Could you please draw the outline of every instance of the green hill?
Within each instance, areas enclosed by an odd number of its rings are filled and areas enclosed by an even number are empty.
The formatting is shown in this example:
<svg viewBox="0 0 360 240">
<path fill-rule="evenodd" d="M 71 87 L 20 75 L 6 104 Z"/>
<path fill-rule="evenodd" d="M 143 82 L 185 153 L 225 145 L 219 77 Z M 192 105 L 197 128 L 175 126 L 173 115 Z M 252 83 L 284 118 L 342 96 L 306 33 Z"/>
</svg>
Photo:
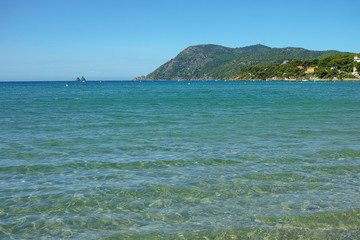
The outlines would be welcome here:
<svg viewBox="0 0 360 240">
<path fill-rule="evenodd" d="M 294 48 L 290 47 L 284 48 L 272 48 L 260 44 L 241 48 L 231 48 L 210 44 L 208 45 L 202 45 L 192 46 L 187 48 L 181 52 L 174 58 L 164 64 L 148 75 L 136 78 L 134 80 L 201 80 L 224 79 L 233 79 L 237 77 L 240 70 L 249 66 L 260 65 L 280 64 L 286 61 L 312 59 L 316 58 L 319 59 L 338 54 L 345 54 L 337 51 L 312 51 L 301 48 Z"/>
</svg>

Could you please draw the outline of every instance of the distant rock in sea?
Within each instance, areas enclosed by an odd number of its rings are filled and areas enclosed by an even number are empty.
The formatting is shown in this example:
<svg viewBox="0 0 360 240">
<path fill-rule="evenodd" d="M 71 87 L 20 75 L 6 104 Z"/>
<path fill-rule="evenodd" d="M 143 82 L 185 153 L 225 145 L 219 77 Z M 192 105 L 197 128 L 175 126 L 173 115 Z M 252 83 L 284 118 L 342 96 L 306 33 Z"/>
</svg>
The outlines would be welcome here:
<svg viewBox="0 0 360 240">
<path fill-rule="evenodd" d="M 75 81 L 78 82 L 86 82 L 86 80 L 83 75 L 81 78 L 81 80 L 78 76 Z"/>
</svg>

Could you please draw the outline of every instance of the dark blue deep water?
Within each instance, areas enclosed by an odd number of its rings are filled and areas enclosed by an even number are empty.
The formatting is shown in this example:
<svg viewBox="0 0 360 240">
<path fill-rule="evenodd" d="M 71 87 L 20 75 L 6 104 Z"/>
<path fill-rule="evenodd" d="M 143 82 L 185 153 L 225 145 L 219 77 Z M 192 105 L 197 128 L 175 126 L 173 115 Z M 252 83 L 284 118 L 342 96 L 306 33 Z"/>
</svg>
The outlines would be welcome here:
<svg viewBox="0 0 360 240">
<path fill-rule="evenodd" d="M 357 239 L 360 231 L 360 82 L 231 82 L 208 82 L 54 82 L 0 83 L 0 239 L 242 239 Z"/>
</svg>

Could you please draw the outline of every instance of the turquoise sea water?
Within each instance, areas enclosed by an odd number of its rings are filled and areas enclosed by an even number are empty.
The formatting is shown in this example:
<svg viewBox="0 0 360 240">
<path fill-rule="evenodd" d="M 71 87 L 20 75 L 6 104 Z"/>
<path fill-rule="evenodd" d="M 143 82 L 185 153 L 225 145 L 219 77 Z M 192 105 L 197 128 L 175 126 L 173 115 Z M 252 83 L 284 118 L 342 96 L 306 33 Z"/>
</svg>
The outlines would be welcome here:
<svg viewBox="0 0 360 240">
<path fill-rule="evenodd" d="M 59 82 L 0 83 L 0 239 L 236 239 L 358 239 L 360 234 L 360 83 L 356 82 L 220 82 L 89 82 L 85 83 Z"/>
</svg>

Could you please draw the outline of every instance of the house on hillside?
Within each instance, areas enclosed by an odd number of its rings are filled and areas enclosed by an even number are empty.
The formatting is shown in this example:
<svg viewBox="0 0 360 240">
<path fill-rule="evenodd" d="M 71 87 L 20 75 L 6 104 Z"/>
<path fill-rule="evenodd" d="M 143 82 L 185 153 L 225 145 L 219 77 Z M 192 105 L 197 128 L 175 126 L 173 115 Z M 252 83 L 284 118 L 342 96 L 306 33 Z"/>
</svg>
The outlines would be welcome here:
<svg viewBox="0 0 360 240">
<path fill-rule="evenodd" d="M 360 62 L 360 58 L 356 55 L 354 57 L 354 62 Z"/>
<path fill-rule="evenodd" d="M 352 74 L 356 77 L 360 77 L 359 72 L 355 65 L 356 64 L 354 64 L 353 68 L 353 72 Z M 358 62 L 360 62 L 360 58 L 356 55 L 354 57 L 354 63 L 360 63 Z"/>
<path fill-rule="evenodd" d="M 304 72 L 307 73 L 314 73 L 315 71 L 318 67 L 317 66 L 315 67 L 308 67 L 306 71 Z"/>
</svg>

